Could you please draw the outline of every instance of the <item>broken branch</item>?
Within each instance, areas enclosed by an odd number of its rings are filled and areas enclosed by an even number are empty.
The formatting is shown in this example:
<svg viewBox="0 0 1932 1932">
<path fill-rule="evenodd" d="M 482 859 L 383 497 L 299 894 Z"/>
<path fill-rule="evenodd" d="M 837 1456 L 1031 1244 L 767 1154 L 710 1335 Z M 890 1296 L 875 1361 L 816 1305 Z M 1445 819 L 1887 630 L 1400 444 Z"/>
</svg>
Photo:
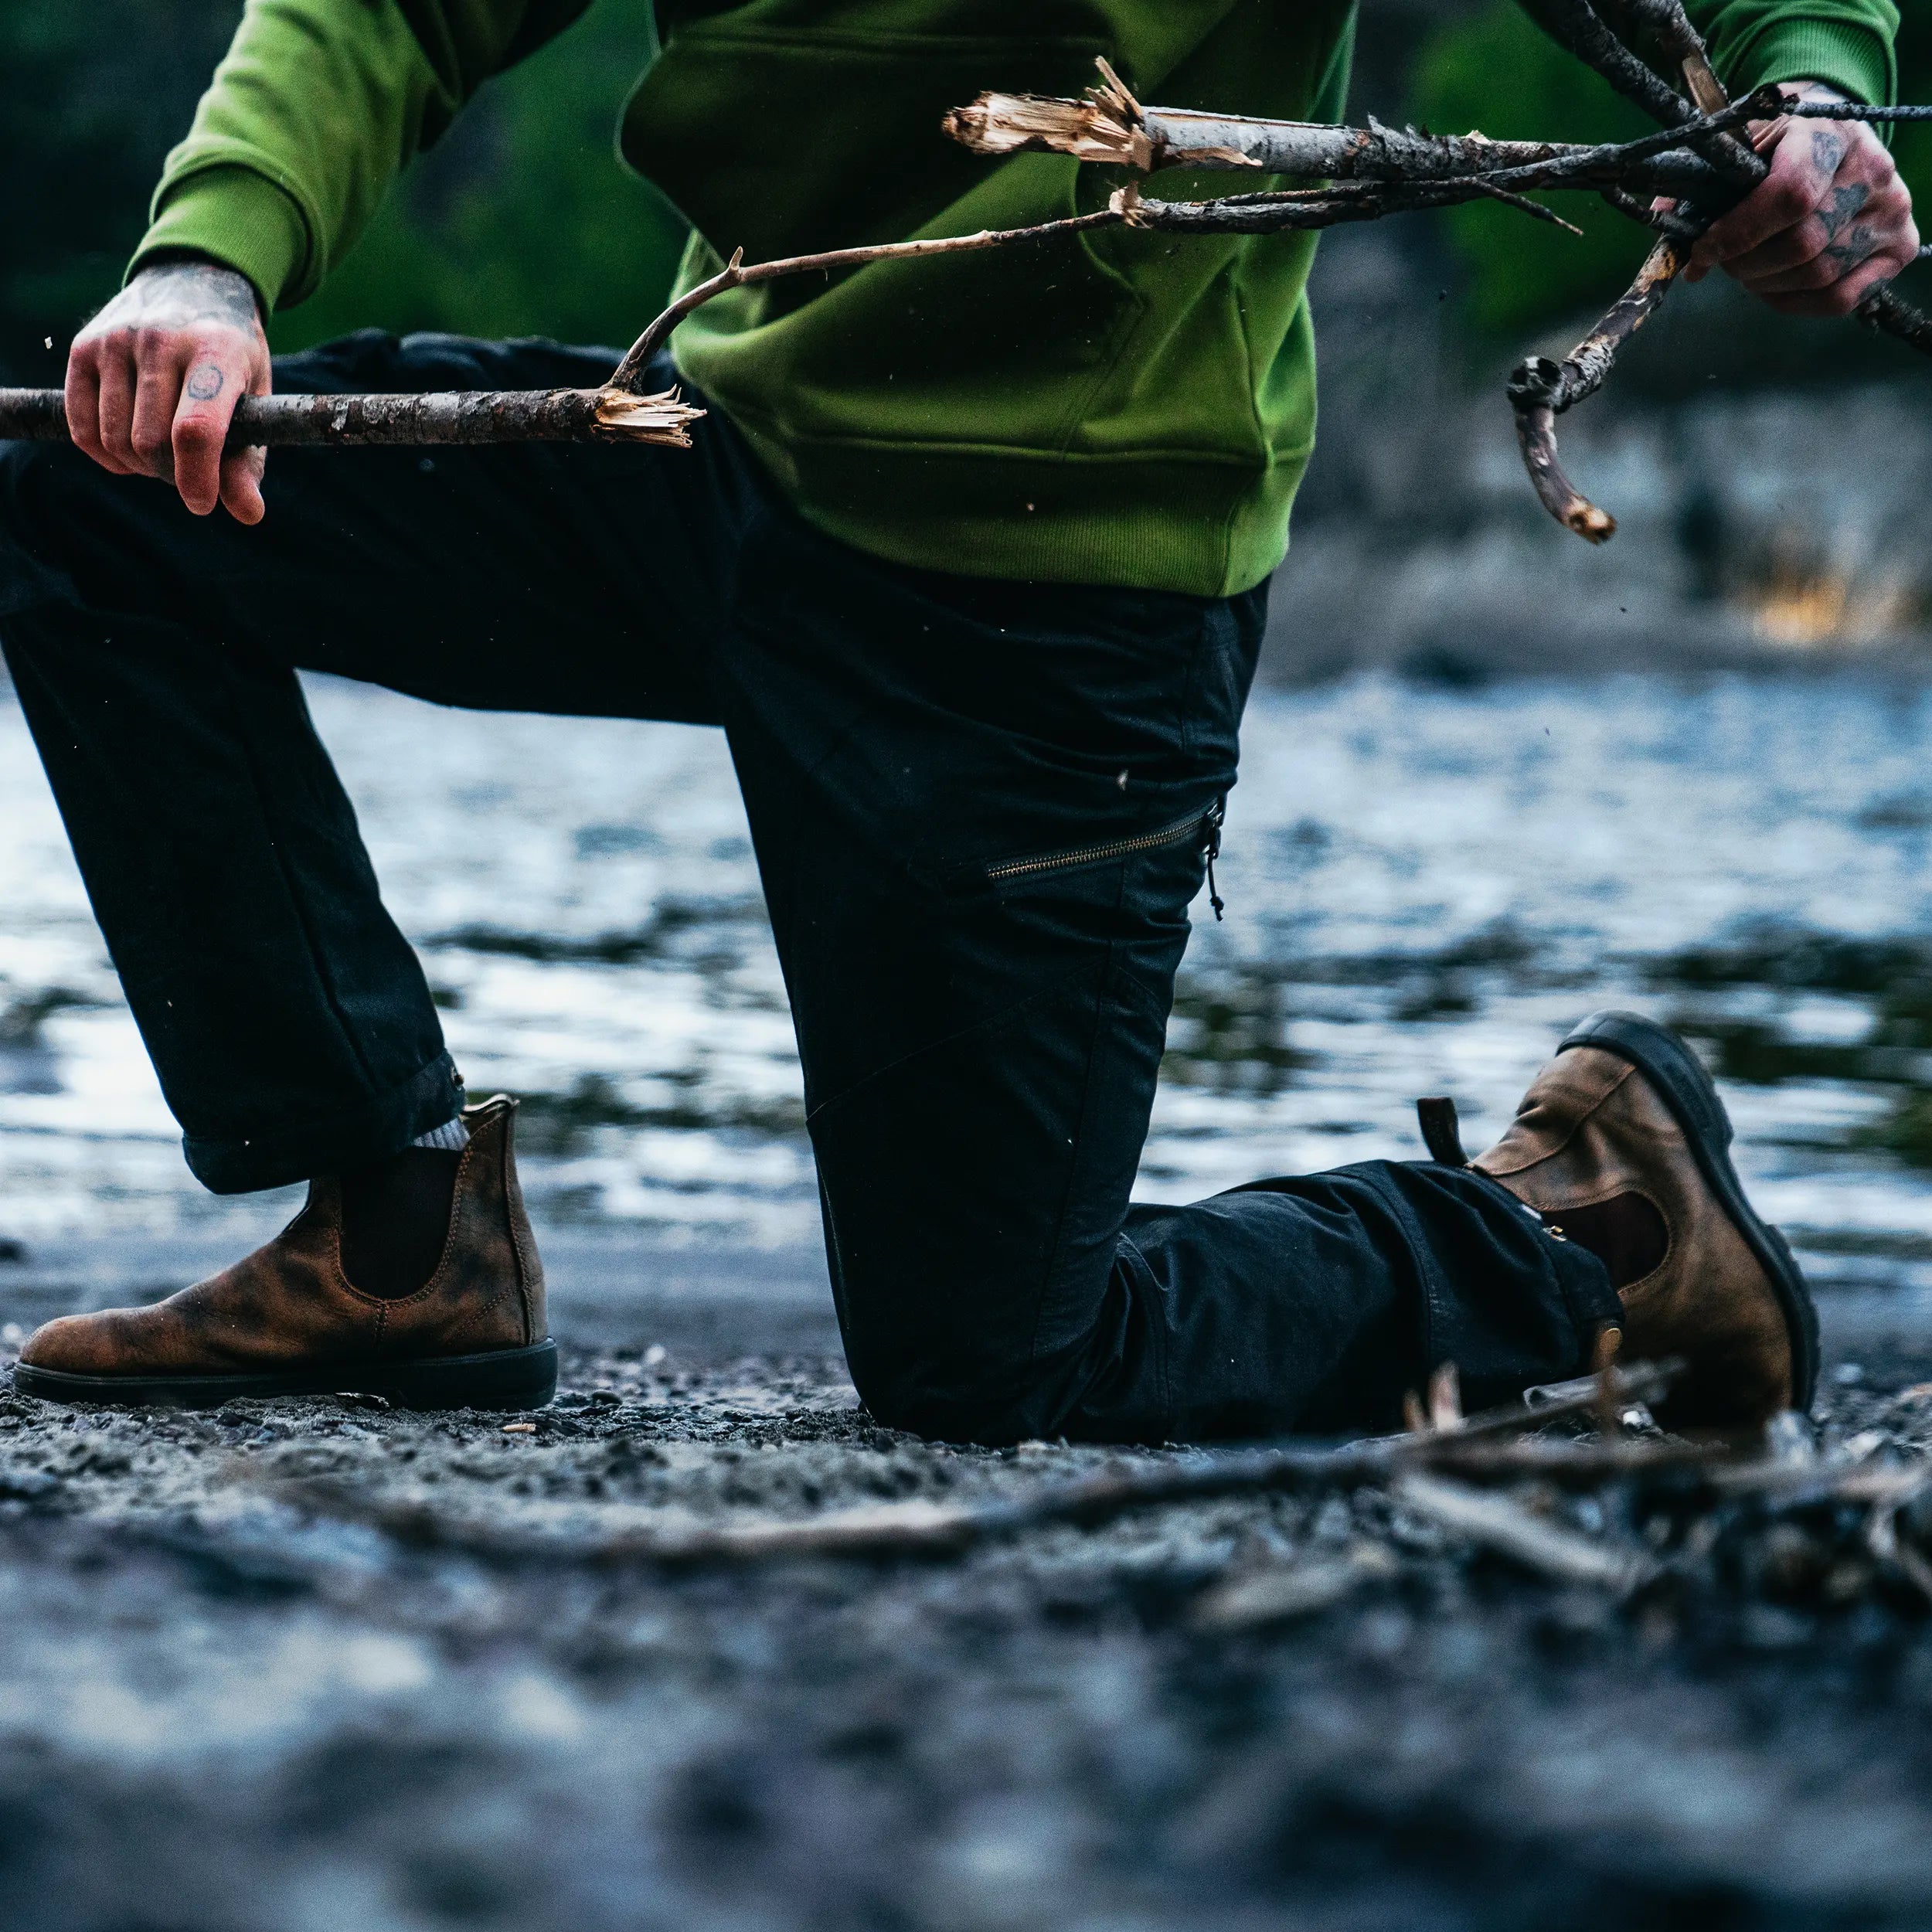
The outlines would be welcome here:
<svg viewBox="0 0 1932 1932">
<path fill-rule="evenodd" d="M 674 390 L 646 396 L 605 389 L 433 392 L 390 394 L 281 394 L 244 398 L 236 406 L 226 447 L 463 445 L 534 441 L 622 441 L 681 448 L 690 447 L 689 425 L 706 413 L 682 403 Z M 68 430 L 63 393 L 57 389 L 0 389 L 0 439 L 66 440 Z"/>
<path fill-rule="evenodd" d="M 1667 236 L 1655 246 L 1632 285 L 1594 328 L 1560 363 L 1544 356 L 1528 359 L 1513 372 L 1508 389 L 1523 460 L 1539 498 L 1555 519 L 1594 544 L 1607 541 L 1616 532 L 1616 519 L 1577 491 L 1560 465 L 1554 432 L 1554 417 L 1600 387 L 1622 345 L 1659 306 L 1682 267 L 1683 257 L 1679 243 Z"/>
<path fill-rule="evenodd" d="M 1549 209 L 1480 177 L 1414 184 L 1346 183 L 1328 191 L 1282 191 L 1197 202 L 1176 202 L 1144 198 L 1133 185 L 1115 192 L 1110 206 L 1129 226 L 1182 233 L 1267 233 L 1318 230 L 1347 222 L 1380 219 L 1389 214 L 1452 206 L 1478 199 L 1493 199 L 1543 220 L 1579 232 Z"/>
<path fill-rule="evenodd" d="M 1054 152 L 1152 172 L 1164 168 L 1236 169 L 1326 182 L 1376 182 L 1406 185 L 1478 176 L 1509 176 L 1499 184 L 1512 189 L 1617 182 L 1658 193 L 1687 193 L 1713 185 L 1713 169 L 1683 145 L 1689 130 L 1611 145 L 1493 141 L 1479 134 L 1439 137 L 1388 128 L 1372 120 L 1366 128 L 1215 115 L 1180 110 L 1125 106 L 1104 86 L 1078 100 L 988 94 L 945 117 L 944 131 L 975 152 L 998 157 L 1022 152 Z M 1741 114 L 1723 124 L 1741 124 Z"/>
</svg>

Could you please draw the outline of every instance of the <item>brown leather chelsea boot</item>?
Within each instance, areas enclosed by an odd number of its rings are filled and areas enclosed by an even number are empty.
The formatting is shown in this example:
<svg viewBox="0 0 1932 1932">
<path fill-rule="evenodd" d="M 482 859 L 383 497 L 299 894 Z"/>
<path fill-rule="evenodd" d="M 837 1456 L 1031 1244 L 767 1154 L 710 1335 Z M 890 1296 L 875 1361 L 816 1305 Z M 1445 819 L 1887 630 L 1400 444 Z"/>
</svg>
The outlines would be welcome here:
<svg viewBox="0 0 1932 1932">
<path fill-rule="evenodd" d="M 150 1306 L 60 1318 L 42 1327 L 25 1345 L 15 1376 L 20 1393 L 76 1403 L 213 1406 L 236 1397 L 352 1391 L 380 1393 L 407 1407 L 529 1408 L 546 1403 L 555 1390 L 557 1349 L 548 1336 L 544 1282 L 518 1182 L 513 1145 L 514 1100 L 501 1095 L 463 1113 L 471 1138 L 460 1159 L 447 1237 L 436 1270 L 416 1293 L 390 1299 L 363 1294 L 343 1274 L 340 1185 L 332 1176 L 313 1180 L 306 1208 L 273 1240 L 226 1270 Z"/>
<path fill-rule="evenodd" d="M 1787 1408 L 1808 1409 L 1815 1393 L 1818 1358 L 1817 1315 L 1804 1281 L 1781 1235 L 1758 1217 L 1746 1199 L 1729 1155 L 1733 1131 L 1715 1087 L 1689 1046 L 1669 1029 L 1637 1014 L 1604 1011 L 1583 1020 L 1536 1077 L 1503 1138 L 1471 1162 L 1537 1212 L 1551 1229 L 1604 1256 L 1624 1307 L 1624 1359 L 1683 1358 L 1688 1371 L 1658 1409 L 1659 1420 L 1672 1427 L 1730 1427 L 1759 1423 Z"/>
</svg>

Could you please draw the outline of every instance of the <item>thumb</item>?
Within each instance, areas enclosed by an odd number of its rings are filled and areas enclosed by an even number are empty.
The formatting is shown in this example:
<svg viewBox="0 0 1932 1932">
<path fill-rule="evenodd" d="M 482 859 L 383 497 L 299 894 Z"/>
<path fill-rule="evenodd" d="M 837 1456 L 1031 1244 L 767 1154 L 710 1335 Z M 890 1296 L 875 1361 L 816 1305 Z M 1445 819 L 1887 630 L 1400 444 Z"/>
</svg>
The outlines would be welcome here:
<svg viewBox="0 0 1932 1932">
<path fill-rule="evenodd" d="M 262 520 L 266 508 L 261 489 L 267 453 L 264 447 L 251 446 L 229 451 L 223 458 L 220 471 L 220 501 L 232 516 L 240 523 L 251 526 Z M 267 395 L 271 390 L 270 372 L 265 362 L 256 371 L 247 390 L 250 395 Z"/>
<path fill-rule="evenodd" d="M 198 342 L 187 361 L 171 432 L 175 481 L 185 505 L 199 515 L 213 511 L 220 495 L 223 448 L 236 403 L 249 387 L 248 355 L 242 342 L 216 340 Z"/>
</svg>

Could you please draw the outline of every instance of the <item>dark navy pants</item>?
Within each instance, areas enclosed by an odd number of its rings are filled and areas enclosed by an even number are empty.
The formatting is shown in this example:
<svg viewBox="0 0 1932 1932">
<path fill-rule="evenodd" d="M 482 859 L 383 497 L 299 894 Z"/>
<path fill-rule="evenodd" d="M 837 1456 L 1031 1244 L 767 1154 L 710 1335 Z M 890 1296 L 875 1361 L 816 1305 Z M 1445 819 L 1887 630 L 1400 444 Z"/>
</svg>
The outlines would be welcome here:
<svg viewBox="0 0 1932 1932">
<path fill-rule="evenodd" d="M 1476 1175 L 1431 1164 L 1372 1162 L 1178 1207 L 1130 1207 L 1170 1003 L 1260 643 L 1264 592 L 1225 600 L 938 575 L 886 565 L 814 532 L 787 509 L 726 420 L 713 414 L 690 452 L 583 446 L 274 453 L 263 526 L 192 518 L 158 484 L 108 476 L 66 447 L 13 445 L 0 461 L 0 638 L 111 952 L 197 1175 L 218 1192 L 258 1189 L 368 1161 L 448 1117 L 453 1073 L 419 964 L 383 906 L 350 805 L 305 711 L 298 667 L 367 680 L 448 705 L 721 724 L 736 760 L 795 1019 L 834 1288 L 854 1382 L 881 1421 L 954 1439 L 1172 1439 L 1382 1427 L 1437 1363 L 1453 1359 L 1477 1400 L 1580 1371 L 1615 1301 L 1602 1267 Z M 591 386 L 608 374 L 607 352 L 366 333 L 282 363 L 278 387 L 321 390 Z"/>
</svg>

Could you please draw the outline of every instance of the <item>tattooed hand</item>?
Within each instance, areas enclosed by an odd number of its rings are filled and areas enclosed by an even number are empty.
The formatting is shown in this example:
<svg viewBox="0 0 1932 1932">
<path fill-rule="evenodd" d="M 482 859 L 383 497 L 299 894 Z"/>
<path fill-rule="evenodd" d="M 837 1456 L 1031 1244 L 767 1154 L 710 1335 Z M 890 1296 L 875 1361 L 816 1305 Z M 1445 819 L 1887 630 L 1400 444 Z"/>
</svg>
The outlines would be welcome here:
<svg viewBox="0 0 1932 1932">
<path fill-rule="evenodd" d="M 189 510 L 206 515 L 219 502 L 241 523 L 255 524 L 264 513 L 260 486 L 267 453 L 258 448 L 222 454 L 234 406 L 243 395 L 268 393 L 270 385 L 269 353 L 251 285 L 245 277 L 209 261 L 183 259 L 145 268 L 77 337 L 69 353 L 65 401 L 72 440 L 111 471 L 172 479 Z"/>
<path fill-rule="evenodd" d="M 1861 123 L 1782 119 L 1753 126 L 1753 146 L 1771 155 L 1771 172 L 1746 199 L 1713 226 L 1692 250 L 1685 279 L 1693 282 L 1719 266 L 1780 312 L 1808 316 L 1843 316 L 1875 285 L 1889 281 L 1915 259 L 1919 243 L 1910 196 L 1886 148 L 1870 127 Z M 1791 90 L 1804 99 L 1839 100 L 1845 97 L 1821 83 L 1807 81 Z"/>
</svg>

